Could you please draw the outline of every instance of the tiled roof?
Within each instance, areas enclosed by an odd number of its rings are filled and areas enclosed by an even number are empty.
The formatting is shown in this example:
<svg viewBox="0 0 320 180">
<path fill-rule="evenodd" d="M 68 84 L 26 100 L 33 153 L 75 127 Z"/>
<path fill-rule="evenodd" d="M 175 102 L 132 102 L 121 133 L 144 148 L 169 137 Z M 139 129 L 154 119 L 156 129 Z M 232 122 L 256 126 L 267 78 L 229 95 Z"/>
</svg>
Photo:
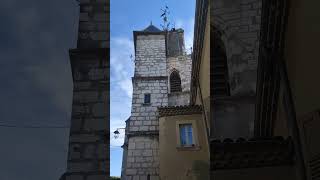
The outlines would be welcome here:
<svg viewBox="0 0 320 180">
<path fill-rule="evenodd" d="M 231 139 L 225 139 L 222 141 L 218 140 L 214 140 L 210 142 L 210 149 L 212 150 L 210 155 L 211 167 L 211 171 L 222 169 L 232 169 L 249 168 L 253 168 L 271 166 L 289 165 L 293 163 L 293 147 L 291 137 L 285 140 L 281 137 L 272 137 L 270 138 L 258 138 L 248 140 L 241 138 L 235 141 Z"/>
<path fill-rule="evenodd" d="M 202 107 L 198 105 L 194 105 L 190 106 L 191 105 L 187 105 L 185 106 L 162 106 L 158 108 L 160 118 L 161 117 L 167 116 L 184 115 L 197 114 L 201 114 L 202 112 Z"/>
</svg>

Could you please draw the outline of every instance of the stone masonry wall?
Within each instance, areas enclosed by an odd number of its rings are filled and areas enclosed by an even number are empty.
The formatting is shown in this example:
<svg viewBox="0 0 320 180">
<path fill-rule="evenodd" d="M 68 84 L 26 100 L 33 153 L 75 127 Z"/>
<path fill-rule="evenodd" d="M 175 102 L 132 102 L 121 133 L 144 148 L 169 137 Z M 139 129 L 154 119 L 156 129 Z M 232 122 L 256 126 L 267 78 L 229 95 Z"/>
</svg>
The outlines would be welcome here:
<svg viewBox="0 0 320 180">
<path fill-rule="evenodd" d="M 108 33 L 109 29 L 108 24 L 109 17 L 107 17 L 109 6 L 109 0 L 97 0 L 93 1 L 87 0 L 79 0 L 80 6 L 79 31 L 77 48 L 69 50 L 73 80 L 73 98 L 71 123 L 67 167 L 67 171 L 61 176 L 60 180 L 100 180 L 109 179 L 109 116 L 109 51 L 108 47 L 109 41 Z"/>
<path fill-rule="evenodd" d="M 261 15 L 261 10 L 262 0 L 214 0 L 211 4 L 211 28 L 216 31 L 215 38 L 220 38 L 222 41 L 226 52 L 228 68 L 230 90 L 232 98 L 228 101 L 224 101 L 222 100 L 213 107 L 212 112 L 212 117 L 211 126 L 213 129 L 211 136 L 215 138 L 224 138 L 253 137 L 253 132 L 252 127 L 254 120 L 254 111 L 256 84 L 259 44 L 259 39 Z"/>
<path fill-rule="evenodd" d="M 148 175 L 150 176 L 150 180 L 158 180 L 159 172 L 159 142 L 158 137 L 153 136 L 149 137 L 141 136 L 137 136 L 135 137 L 131 137 L 129 140 L 128 152 L 127 167 L 126 172 L 128 176 L 127 179 L 130 180 L 147 180 Z"/>
<path fill-rule="evenodd" d="M 211 10 L 213 17 L 213 25 L 221 34 L 221 38 L 225 46 L 227 55 L 229 75 L 230 90 L 232 95 L 241 94 L 248 94 L 255 95 L 256 79 L 259 45 L 260 20 L 261 18 L 261 0 L 213 0 Z"/>
<path fill-rule="evenodd" d="M 171 106 L 184 105 L 188 105 L 190 101 L 190 93 L 191 73 L 191 67 L 192 63 L 190 55 L 185 55 L 183 56 L 171 57 L 167 58 L 167 70 L 168 82 L 170 81 L 170 75 L 172 71 L 177 70 L 179 73 L 181 80 L 181 84 L 182 92 L 180 92 L 170 93 L 170 83 L 168 83 L 168 92 L 169 92 L 168 99 L 169 104 L 167 104 Z"/>
<path fill-rule="evenodd" d="M 148 80 L 134 79 L 133 87 L 132 106 L 130 122 L 129 131 L 158 131 L 157 107 L 162 106 L 168 106 L 167 85 L 167 79 L 159 80 Z M 151 93 L 151 104 L 144 104 L 144 93 Z"/>
<path fill-rule="evenodd" d="M 190 55 L 187 55 L 183 56 L 173 57 L 167 58 L 167 70 L 168 82 L 171 72 L 175 69 L 178 71 L 181 79 L 181 83 L 182 91 L 190 91 L 191 75 L 191 66 L 192 64 L 191 57 Z M 170 92 L 170 88 L 168 84 L 169 93 Z"/>
<path fill-rule="evenodd" d="M 95 1 L 87 0 L 80 0 L 80 12 L 79 21 L 78 44 L 78 48 L 105 48 L 109 47 L 109 34 L 110 28 L 109 18 L 106 18 L 107 14 L 109 15 L 109 0 L 93 0 Z"/>
<path fill-rule="evenodd" d="M 135 68 L 135 76 L 165 76 L 166 74 L 166 57 L 165 36 L 163 35 L 141 35 L 137 37 L 136 45 Z"/>
<path fill-rule="evenodd" d="M 137 35 L 136 46 L 135 71 L 133 79 L 133 90 L 131 116 L 130 119 L 128 135 L 128 145 L 127 166 L 125 169 L 125 175 L 121 179 L 130 180 L 147 180 L 148 176 L 149 176 L 151 180 L 158 180 L 159 176 L 158 139 L 158 122 L 157 107 L 162 106 L 168 106 L 167 85 L 166 58 L 165 35 Z M 151 101 L 150 104 L 144 104 L 144 93 L 150 93 L 151 97 Z"/>
<path fill-rule="evenodd" d="M 109 150 L 108 145 L 109 143 L 108 138 L 109 120 L 108 122 L 109 112 L 107 106 L 109 94 L 107 81 L 106 81 L 109 69 L 106 59 L 107 57 L 106 51 L 99 56 L 99 52 L 93 53 L 75 52 L 71 54 L 71 60 L 74 85 L 71 126 L 69 144 L 69 151 L 67 167 L 67 173 L 64 174 L 63 178 L 76 178 L 80 180 L 100 178 L 106 177 L 109 171 L 109 165 L 108 158 Z"/>
</svg>

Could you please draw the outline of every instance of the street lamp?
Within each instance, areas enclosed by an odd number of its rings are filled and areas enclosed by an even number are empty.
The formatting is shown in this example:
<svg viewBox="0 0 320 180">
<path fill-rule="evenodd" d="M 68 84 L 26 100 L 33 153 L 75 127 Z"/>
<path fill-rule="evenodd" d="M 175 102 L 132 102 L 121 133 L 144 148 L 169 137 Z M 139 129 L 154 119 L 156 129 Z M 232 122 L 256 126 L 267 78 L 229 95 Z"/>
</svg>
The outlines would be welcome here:
<svg viewBox="0 0 320 180">
<path fill-rule="evenodd" d="M 117 139 L 118 138 L 120 134 L 119 130 L 122 129 L 126 129 L 124 128 L 117 128 L 114 132 L 114 138 Z"/>
</svg>

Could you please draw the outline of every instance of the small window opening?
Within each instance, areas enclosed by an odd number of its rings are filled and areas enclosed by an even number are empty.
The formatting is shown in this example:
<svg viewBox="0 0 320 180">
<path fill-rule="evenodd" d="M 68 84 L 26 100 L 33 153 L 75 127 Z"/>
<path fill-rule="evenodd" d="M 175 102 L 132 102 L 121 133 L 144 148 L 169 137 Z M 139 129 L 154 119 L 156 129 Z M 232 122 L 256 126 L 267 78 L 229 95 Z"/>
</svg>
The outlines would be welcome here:
<svg viewBox="0 0 320 180">
<path fill-rule="evenodd" d="M 151 102 L 151 95 L 149 94 L 145 94 L 144 97 L 144 104 L 150 104 Z"/>
</svg>

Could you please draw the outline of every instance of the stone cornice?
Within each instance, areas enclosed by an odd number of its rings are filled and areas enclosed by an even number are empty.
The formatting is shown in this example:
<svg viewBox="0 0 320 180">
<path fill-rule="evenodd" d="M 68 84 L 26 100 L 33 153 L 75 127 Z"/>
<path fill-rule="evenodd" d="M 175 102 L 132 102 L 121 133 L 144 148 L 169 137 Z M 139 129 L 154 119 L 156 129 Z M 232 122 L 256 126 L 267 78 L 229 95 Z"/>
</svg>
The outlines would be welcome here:
<svg viewBox="0 0 320 180">
<path fill-rule="evenodd" d="M 69 53 L 70 59 L 73 59 L 73 57 L 87 55 L 104 56 L 106 59 L 108 54 L 109 54 L 110 48 L 77 48 L 75 49 L 69 49 Z"/>
<path fill-rule="evenodd" d="M 133 78 L 132 76 L 132 81 L 137 80 L 167 80 L 168 78 L 168 76 L 134 76 Z"/>
<path fill-rule="evenodd" d="M 159 135 L 159 131 L 130 131 L 126 134 L 129 139 L 129 137 L 140 136 L 157 136 Z"/>
</svg>

